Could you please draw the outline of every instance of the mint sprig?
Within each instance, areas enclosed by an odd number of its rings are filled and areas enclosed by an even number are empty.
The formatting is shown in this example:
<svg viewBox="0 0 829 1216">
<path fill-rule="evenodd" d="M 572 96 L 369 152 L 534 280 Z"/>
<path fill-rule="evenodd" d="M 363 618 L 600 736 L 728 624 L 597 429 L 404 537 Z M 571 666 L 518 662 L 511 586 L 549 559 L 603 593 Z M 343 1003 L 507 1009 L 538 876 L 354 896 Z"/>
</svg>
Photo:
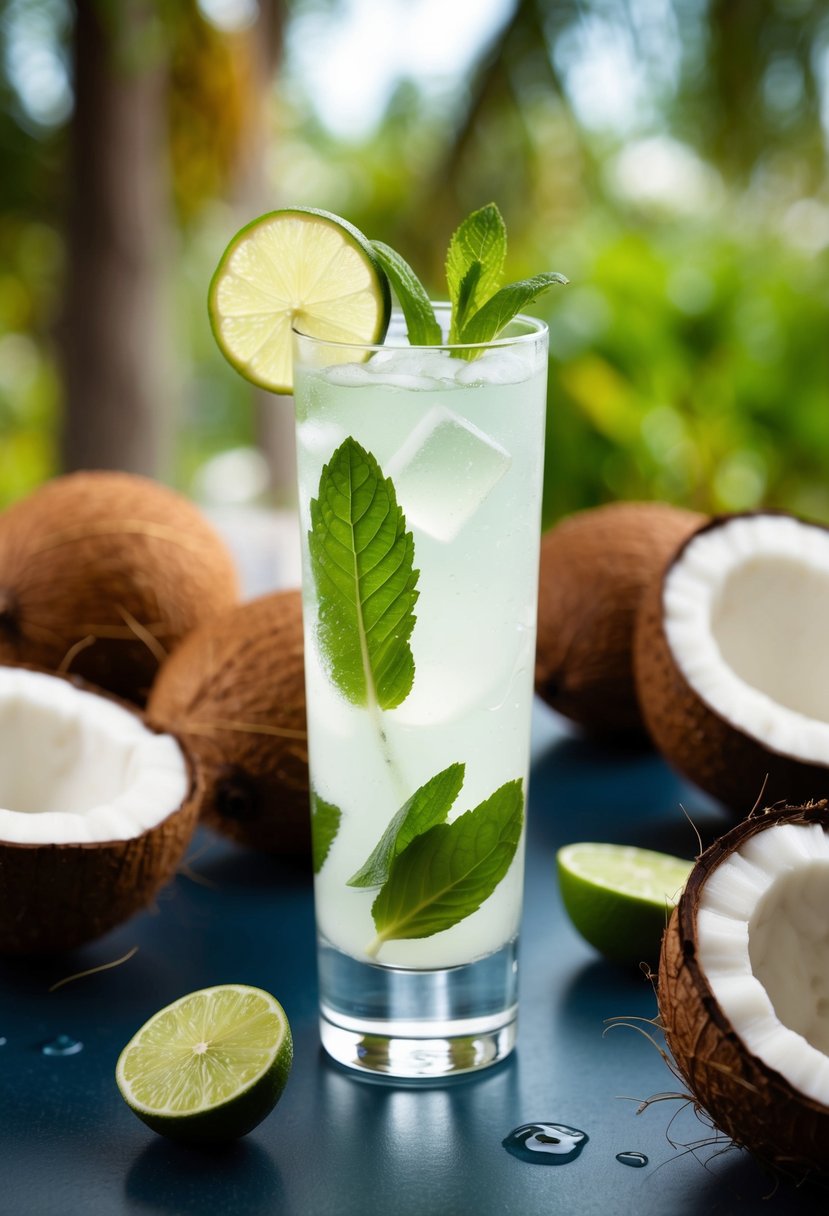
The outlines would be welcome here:
<svg viewBox="0 0 829 1216">
<path fill-rule="evenodd" d="M 507 237 L 505 223 L 496 205 L 492 203 L 471 213 L 461 224 L 452 236 L 446 258 L 446 275 L 453 311 L 450 342 L 459 342 L 466 322 L 495 292 L 500 285 L 507 249 Z"/>
<path fill-rule="evenodd" d="M 418 571 L 413 568 L 414 542 L 397 499 L 392 481 L 384 477 L 376 458 L 350 436 L 337 448 L 322 471 L 317 498 L 310 502 L 309 552 L 318 605 L 317 641 L 331 681 L 352 704 L 385 710 L 399 706 L 410 692 L 414 677 L 414 662 L 409 641 L 415 622 Z"/>
<path fill-rule="evenodd" d="M 383 835 L 365 863 L 348 881 L 348 886 L 369 888 L 382 886 L 387 880 L 393 858 L 402 852 L 414 838 L 436 824 L 444 822 L 463 784 L 465 767 L 462 763 L 454 763 L 424 784 L 404 804 L 390 822 Z"/>
<path fill-rule="evenodd" d="M 484 344 L 496 338 L 521 310 L 554 285 L 565 285 L 568 281 L 564 275 L 553 272 L 543 272 L 507 286 L 501 286 L 507 247 L 506 226 L 497 205 L 490 203 L 470 214 L 460 225 L 451 238 L 446 260 L 446 279 L 452 307 L 448 341 L 457 346 Z M 426 291 L 409 264 L 389 246 L 375 240 L 373 247 L 398 300 L 406 322 L 409 340 L 412 345 L 439 345 L 444 340 Z M 481 351 L 460 349 L 451 352 L 467 360 L 477 357 Z"/>
<path fill-rule="evenodd" d="M 377 935 L 365 952 L 373 958 L 387 940 L 424 938 L 446 930 L 476 911 L 492 893 L 507 873 L 519 844 L 523 823 L 523 785 L 520 779 L 505 784 L 476 808 L 465 813 L 449 824 L 439 823 L 416 837 L 392 860 L 388 877 L 371 907 Z"/>
</svg>

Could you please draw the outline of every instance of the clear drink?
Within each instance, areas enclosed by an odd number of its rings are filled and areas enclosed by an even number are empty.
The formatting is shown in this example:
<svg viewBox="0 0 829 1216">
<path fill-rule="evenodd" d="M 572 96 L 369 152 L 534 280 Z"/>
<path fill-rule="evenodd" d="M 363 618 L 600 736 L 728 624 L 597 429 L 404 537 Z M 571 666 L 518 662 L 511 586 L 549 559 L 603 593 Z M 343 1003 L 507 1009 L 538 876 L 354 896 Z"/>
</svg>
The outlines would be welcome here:
<svg viewBox="0 0 829 1216">
<path fill-rule="evenodd" d="M 294 366 L 301 524 L 309 755 L 314 802 L 315 872 L 323 1043 L 335 1058 L 354 1067 L 408 1077 L 438 1076 L 490 1064 L 511 1050 L 515 1039 L 517 942 L 522 902 L 523 846 L 533 674 L 547 361 L 545 325 L 522 317 L 469 360 L 448 348 L 409 348 L 396 318 L 383 348 L 354 348 L 296 336 Z"/>
</svg>

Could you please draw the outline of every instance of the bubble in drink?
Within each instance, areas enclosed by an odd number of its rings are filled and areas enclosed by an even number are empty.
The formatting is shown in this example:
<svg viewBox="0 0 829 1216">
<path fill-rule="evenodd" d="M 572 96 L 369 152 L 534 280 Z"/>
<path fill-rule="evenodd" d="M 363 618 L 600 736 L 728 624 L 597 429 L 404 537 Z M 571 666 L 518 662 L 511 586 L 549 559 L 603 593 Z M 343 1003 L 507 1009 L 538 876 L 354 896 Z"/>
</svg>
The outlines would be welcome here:
<svg viewBox="0 0 829 1216">
<path fill-rule="evenodd" d="M 452 542 L 511 466 L 511 457 L 503 447 L 470 422 L 440 404 L 430 410 L 388 462 L 386 473 L 393 478 L 408 523 L 444 543 Z"/>
</svg>

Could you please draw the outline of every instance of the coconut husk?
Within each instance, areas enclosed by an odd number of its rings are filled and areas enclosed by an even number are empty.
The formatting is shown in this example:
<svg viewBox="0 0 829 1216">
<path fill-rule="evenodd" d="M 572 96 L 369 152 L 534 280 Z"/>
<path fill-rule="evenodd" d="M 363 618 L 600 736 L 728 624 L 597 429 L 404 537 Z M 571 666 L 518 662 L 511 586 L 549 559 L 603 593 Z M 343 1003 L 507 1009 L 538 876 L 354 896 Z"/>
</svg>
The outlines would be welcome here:
<svg viewBox="0 0 829 1216">
<path fill-rule="evenodd" d="M 310 825 L 301 596 L 297 590 L 269 594 L 235 608 L 193 631 L 163 666 L 154 685 L 148 705 L 149 718 L 159 727 L 172 730 L 183 742 L 199 766 L 204 782 L 202 816 L 205 821 L 239 843 L 279 854 L 304 855 L 310 852 Z"/>
<path fill-rule="evenodd" d="M 142 705 L 160 662 L 191 629 L 237 601 L 237 581 L 233 562 L 225 544 L 197 508 L 184 497 L 146 478 L 119 472 L 82 472 L 54 479 L 0 515 L 0 663 L 30 663 L 52 671 L 72 671 L 99 686 Z"/>
<path fill-rule="evenodd" d="M 536 690 L 549 705 L 594 734 L 644 740 L 645 730 L 635 690 L 632 655 L 635 620 L 643 592 L 652 584 L 675 549 L 704 521 L 701 515 L 662 503 L 618 502 L 568 516 L 541 538 L 537 649 L 535 678 Z"/>
</svg>

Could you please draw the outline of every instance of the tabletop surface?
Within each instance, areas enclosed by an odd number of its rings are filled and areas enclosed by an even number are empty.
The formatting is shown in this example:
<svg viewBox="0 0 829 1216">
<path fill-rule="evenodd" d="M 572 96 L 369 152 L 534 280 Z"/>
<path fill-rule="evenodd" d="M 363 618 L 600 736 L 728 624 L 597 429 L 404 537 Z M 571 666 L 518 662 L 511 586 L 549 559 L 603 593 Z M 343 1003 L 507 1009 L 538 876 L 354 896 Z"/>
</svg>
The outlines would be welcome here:
<svg viewBox="0 0 829 1216">
<path fill-rule="evenodd" d="M 518 1048 L 508 1062 L 469 1078 L 425 1089 L 366 1082 L 329 1062 L 318 1045 L 312 887 L 309 870 L 226 844 L 205 831 L 198 833 L 177 878 L 157 896 L 156 905 L 90 946 L 58 959 L 0 963 L 0 1213 L 21 1216 L 176 1214 L 322 1216 L 533 1216 L 550 1213 L 655 1216 L 814 1212 L 815 1196 L 771 1181 L 746 1154 L 719 1140 L 690 1108 L 648 1033 L 657 1008 L 649 979 L 607 965 L 575 934 L 560 905 L 555 879 L 554 850 L 572 839 L 638 843 L 691 857 L 698 845 L 682 806 L 707 840 L 727 824 L 724 814 L 678 780 L 652 755 L 608 751 L 573 735 L 540 703 L 535 708 Z M 124 1105 L 114 1083 L 114 1066 L 121 1047 L 151 1013 L 189 990 L 233 980 L 272 990 L 284 1006 L 294 1031 L 295 1063 L 285 1094 L 276 1109 L 249 1137 L 225 1149 L 198 1153 L 156 1137 Z M 520 1162 L 500 1142 L 519 1123 L 562 1122 L 585 1131 L 590 1138 L 577 1160 L 558 1167 Z M 137 945 L 137 952 L 119 967 L 48 990 L 67 975 L 119 958 Z M 46 1057 L 41 1047 L 62 1033 L 84 1043 L 75 1055 Z M 634 1170 L 615 1161 L 617 1152 L 646 1153 L 648 1166 Z M 670 1095 L 637 1113 L 640 1101 Z"/>
</svg>

